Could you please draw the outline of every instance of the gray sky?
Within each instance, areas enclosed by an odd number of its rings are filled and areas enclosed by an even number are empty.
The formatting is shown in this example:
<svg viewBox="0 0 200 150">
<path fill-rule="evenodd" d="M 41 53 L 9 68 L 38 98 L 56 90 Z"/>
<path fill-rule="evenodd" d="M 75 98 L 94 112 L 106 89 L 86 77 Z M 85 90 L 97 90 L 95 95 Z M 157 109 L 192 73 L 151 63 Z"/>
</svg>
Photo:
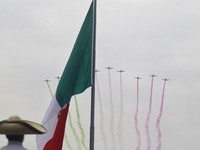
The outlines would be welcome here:
<svg viewBox="0 0 200 150">
<path fill-rule="evenodd" d="M 156 120 L 158 116 L 161 99 L 163 82 L 161 78 L 170 78 L 166 85 L 163 113 L 160 126 L 162 133 L 162 150 L 196 150 L 200 149 L 199 141 L 200 137 L 200 122 L 199 118 L 200 110 L 200 104 L 199 100 L 200 96 L 199 88 L 200 64 L 200 46 L 199 42 L 200 38 L 200 25 L 199 10 L 200 2 L 196 0 L 159 0 L 103 0 L 98 1 L 97 20 L 97 69 L 101 70 L 98 74 L 98 78 L 104 117 L 104 128 L 107 140 L 108 150 L 112 147 L 112 138 L 110 132 L 111 117 L 110 110 L 110 96 L 108 80 L 108 73 L 105 67 L 110 66 L 114 68 L 110 71 L 111 76 L 112 94 L 113 95 L 114 125 L 116 150 L 120 150 L 119 140 L 122 140 L 124 150 L 136 149 L 137 141 L 134 127 L 134 116 L 136 105 L 136 76 L 140 76 L 140 96 L 138 120 L 139 128 L 141 135 L 141 150 L 146 148 L 145 121 L 148 110 L 151 78 L 148 74 L 155 74 L 159 76 L 154 79 L 153 101 L 151 117 L 149 125 L 152 144 L 152 149 L 156 149 L 157 143 L 157 139 Z M 55 77 L 61 75 L 69 56 L 78 33 L 90 4 L 91 0 L 75 0 L 71 1 L 57 0 L 29 0 L 1 0 L 0 3 L 0 77 L 0 120 L 5 119 L 14 114 L 18 115 L 24 119 L 35 121 L 40 123 L 49 104 L 51 97 L 44 79 L 51 79 L 50 85 L 54 93 L 58 82 Z M 90 110 L 90 88 L 82 94 L 77 96 L 81 117 L 82 124 L 85 131 L 87 145 L 89 140 Z M 96 119 L 95 150 L 103 150 L 103 144 L 100 125 L 100 108 L 98 94 L 96 97 Z M 123 118 L 122 129 L 123 137 L 118 137 L 118 127 L 120 112 L 120 77 L 117 71 L 121 69 L 126 70 L 122 75 L 123 83 Z M 27 135 L 24 144 L 28 148 L 33 150 L 36 149 L 35 136 Z M 76 117 L 74 100 L 72 99 L 70 108 L 74 125 L 80 137 L 80 133 L 76 123 Z M 74 149 L 76 149 L 76 141 L 67 124 L 67 134 Z M 0 146 L 6 145 L 6 140 L 2 134 L 0 137 Z M 63 149 L 67 149 L 65 143 Z"/>
</svg>

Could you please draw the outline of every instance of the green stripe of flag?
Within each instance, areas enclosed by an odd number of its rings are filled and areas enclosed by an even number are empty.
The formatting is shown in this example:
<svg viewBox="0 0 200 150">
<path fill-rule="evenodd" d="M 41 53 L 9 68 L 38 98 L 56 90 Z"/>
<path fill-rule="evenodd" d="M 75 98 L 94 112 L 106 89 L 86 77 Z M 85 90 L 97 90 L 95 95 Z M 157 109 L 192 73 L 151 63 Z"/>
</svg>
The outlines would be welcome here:
<svg viewBox="0 0 200 150">
<path fill-rule="evenodd" d="M 93 3 L 92 3 L 89 10 L 87 14 L 76 41 L 69 59 L 63 73 L 57 88 L 56 94 L 56 98 L 61 108 L 66 104 L 69 103 L 72 96 L 81 93 L 87 88 L 91 86 L 91 80 L 92 56 L 92 38 L 93 18 Z"/>
</svg>

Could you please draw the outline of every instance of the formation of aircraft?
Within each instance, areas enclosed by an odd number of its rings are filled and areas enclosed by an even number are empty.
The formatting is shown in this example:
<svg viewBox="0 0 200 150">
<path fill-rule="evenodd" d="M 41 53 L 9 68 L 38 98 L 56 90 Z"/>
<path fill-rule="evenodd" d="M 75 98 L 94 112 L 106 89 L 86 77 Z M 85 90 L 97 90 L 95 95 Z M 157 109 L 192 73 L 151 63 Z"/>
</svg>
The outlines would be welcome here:
<svg viewBox="0 0 200 150">
<path fill-rule="evenodd" d="M 165 78 L 161 80 L 168 81 L 171 79 Z M 149 76 L 153 77 L 157 77 L 157 75 L 153 74 Z"/>
<path fill-rule="evenodd" d="M 125 72 L 125 70 L 118 70 L 117 72 L 121 73 Z M 109 66 L 105 68 L 109 70 L 112 69 L 113 69 L 113 68 Z M 157 77 L 157 75 L 153 74 L 148 76 L 154 77 Z M 165 78 L 161 80 L 167 81 L 171 80 L 169 79 Z M 52 80 L 45 79 L 47 80 L 43 80 L 46 82 L 47 82 L 47 83 L 51 81 Z M 57 78 L 59 81 L 60 77 L 58 76 L 56 77 L 54 78 Z M 137 77 L 134 78 L 138 79 L 142 79 L 143 78 Z M 100 70 L 95 70 L 95 72 L 100 72 Z"/>
</svg>

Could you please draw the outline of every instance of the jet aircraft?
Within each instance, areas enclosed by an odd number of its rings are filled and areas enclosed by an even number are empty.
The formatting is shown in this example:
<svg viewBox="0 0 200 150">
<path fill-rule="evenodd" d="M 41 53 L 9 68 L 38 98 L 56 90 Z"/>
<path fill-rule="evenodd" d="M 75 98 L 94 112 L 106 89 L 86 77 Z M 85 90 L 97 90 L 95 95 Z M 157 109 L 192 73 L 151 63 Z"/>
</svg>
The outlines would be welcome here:
<svg viewBox="0 0 200 150">
<path fill-rule="evenodd" d="M 161 80 L 167 81 L 171 80 L 166 78 L 164 79 Z"/>
<path fill-rule="evenodd" d="M 106 67 L 106 69 L 114 69 L 111 67 Z"/>
<path fill-rule="evenodd" d="M 124 72 L 125 72 L 125 70 L 118 70 L 120 71 L 116 71 L 121 73 Z"/>
<path fill-rule="evenodd" d="M 45 79 L 47 80 L 43 80 L 46 82 L 50 82 L 52 80 Z"/>
<path fill-rule="evenodd" d="M 149 76 L 153 77 L 157 77 L 157 75 L 153 74 Z"/>
<path fill-rule="evenodd" d="M 134 78 L 138 79 L 142 79 L 143 78 L 137 77 Z"/>
</svg>

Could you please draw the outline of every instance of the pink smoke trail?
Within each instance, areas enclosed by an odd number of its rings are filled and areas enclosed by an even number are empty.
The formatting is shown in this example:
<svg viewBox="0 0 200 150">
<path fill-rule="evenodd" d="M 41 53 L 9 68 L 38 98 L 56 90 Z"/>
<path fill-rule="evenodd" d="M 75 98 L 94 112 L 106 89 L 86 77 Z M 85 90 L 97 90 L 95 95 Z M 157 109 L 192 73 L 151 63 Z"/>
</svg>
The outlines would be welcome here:
<svg viewBox="0 0 200 150">
<path fill-rule="evenodd" d="M 137 145 L 136 150 L 140 150 L 141 142 L 140 136 L 140 132 L 138 128 L 138 119 L 137 121 L 138 113 L 139 99 L 139 79 L 142 79 L 138 77 L 136 77 L 137 81 L 137 100 L 136 109 L 134 117 L 135 121 L 135 126 L 137 141 Z"/>
<path fill-rule="evenodd" d="M 152 79 L 151 82 L 150 97 L 149 105 L 149 109 L 146 120 L 145 126 L 147 139 L 146 138 L 147 142 L 147 148 L 145 149 L 150 150 L 151 148 L 151 141 L 149 131 L 149 122 L 151 113 L 152 105 L 152 100 L 153 86 L 153 79 L 155 76 L 156 75 L 151 75 Z"/>
<path fill-rule="evenodd" d="M 162 97 L 161 101 L 160 110 L 156 123 L 156 127 L 158 132 L 158 140 L 157 143 L 158 141 L 157 150 L 161 150 L 161 138 L 162 136 L 160 128 L 160 123 L 163 111 L 164 98 L 165 86 L 167 79 L 164 79 L 164 83 L 163 88 Z"/>
</svg>

